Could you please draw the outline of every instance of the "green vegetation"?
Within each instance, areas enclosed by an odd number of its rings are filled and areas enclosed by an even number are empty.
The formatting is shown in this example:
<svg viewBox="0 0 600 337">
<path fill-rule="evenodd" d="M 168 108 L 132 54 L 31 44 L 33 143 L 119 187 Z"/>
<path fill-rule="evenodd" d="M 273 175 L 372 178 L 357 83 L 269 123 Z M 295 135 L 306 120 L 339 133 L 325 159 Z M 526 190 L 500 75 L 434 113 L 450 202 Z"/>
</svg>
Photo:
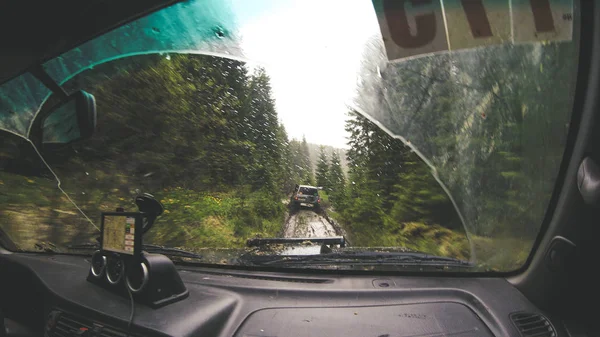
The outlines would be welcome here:
<svg viewBox="0 0 600 337">
<path fill-rule="evenodd" d="M 525 260 L 538 231 L 551 194 L 564 149 L 574 81 L 570 72 L 576 59 L 571 44 L 553 44 L 497 46 L 449 55 L 439 55 L 389 64 L 380 44 L 375 43 L 367 49 L 354 108 L 349 109 L 346 128 L 349 134 L 347 150 L 337 151 L 325 146 L 316 151 L 306 140 L 290 140 L 278 117 L 269 77 L 263 68 L 250 68 L 240 61 L 203 55 L 138 55 L 110 62 L 81 73 L 66 83 L 67 90 L 82 89 L 95 95 L 98 107 L 98 132 L 90 139 L 52 152 L 42 149 L 46 161 L 61 180 L 64 195 L 29 143 L 3 133 L 0 162 L 0 226 L 21 248 L 31 250 L 41 241 L 63 246 L 71 242 L 93 240 L 97 233 L 91 223 L 99 224 L 100 213 L 121 206 L 134 211 L 133 197 L 145 191 L 162 200 L 167 210 L 146 238 L 150 243 L 191 248 L 243 246 L 248 237 L 280 235 L 286 214 L 285 200 L 296 183 L 322 186 L 323 209 L 344 227 L 353 246 L 373 247 L 401 246 L 438 255 L 470 259 L 472 246 L 482 267 L 500 270 L 515 269 Z M 71 200 L 90 218 L 84 217 Z"/>
<path fill-rule="evenodd" d="M 183 246 L 187 248 L 221 247 L 221 248 L 240 247 L 245 245 L 245 239 L 251 237 L 269 237 L 276 236 L 281 229 L 281 225 L 284 221 L 283 204 L 273 203 L 266 193 L 261 191 L 253 192 L 247 196 L 234 193 L 216 193 L 212 195 L 200 194 L 195 191 L 178 188 L 161 193 L 163 198 L 161 201 L 167 210 L 165 215 L 161 216 L 154 229 L 147 234 L 147 240 L 171 246 Z"/>
<path fill-rule="evenodd" d="M 329 168 L 328 159 L 324 147 L 320 147 L 320 151 L 316 169 L 316 185 L 323 187 L 329 185 Z"/>
<path fill-rule="evenodd" d="M 508 236 L 533 241 L 538 231 L 554 186 L 566 142 L 566 134 L 572 108 L 577 52 L 573 43 L 550 43 L 517 45 L 507 44 L 450 54 L 422 58 L 386 66 L 382 47 L 375 43 L 365 53 L 367 59 L 363 71 L 365 80 L 357 99 L 357 108 L 383 123 L 392 134 L 400 135 L 427 158 L 454 198 L 470 231 L 477 235 L 493 237 Z"/>
<path fill-rule="evenodd" d="M 459 218 L 448 197 L 430 173 L 426 164 L 409 148 L 402 141 L 392 138 L 367 119 L 355 112 L 350 112 L 346 127 L 351 136 L 349 142 L 350 148 L 347 153 L 350 170 L 347 184 L 341 170 L 338 159 L 333 156 L 330 173 L 330 184 L 326 186 L 329 194 L 326 199 L 332 203 L 334 212 L 331 216 L 343 224 L 354 246 L 401 246 L 430 253 L 467 259 L 470 255 L 469 246 Z"/>
<path fill-rule="evenodd" d="M 25 176 L 0 171 L 0 228 L 9 239 L 17 244 L 19 249 L 36 250 L 35 245 L 45 242 L 52 242 L 57 245 L 64 245 L 72 240 L 85 239 L 93 234 L 94 228 L 77 214 L 77 211 L 68 200 L 57 188 L 56 181 L 45 177 Z M 68 226 L 61 226 L 63 222 L 67 222 Z"/>
<path fill-rule="evenodd" d="M 308 144 L 304 136 L 301 142 L 294 140 L 290 141 L 290 149 L 289 153 L 291 157 L 291 165 L 287 168 L 290 170 L 290 174 L 295 178 L 297 184 L 311 185 L 315 185 L 316 183 L 315 177 L 313 171 L 313 165 L 310 156 L 310 152 Z"/>
<path fill-rule="evenodd" d="M 285 219 L 285 206 L 281 201 L 295 184 L 305 179 L 314 181 L 306 142 L 289 142 L 284 128 L 279 123 L 268 77 L 263 69 L 258 68 L 250 73 L 242 62 L 216 57 L 174 54 L 167 57 L 156 55 L 134 56 L 98 66 L 73 78 L 65 86 L 81 88 L 95 95 L 98 108 L 98 129 L 93 138 L 53 152 L 44 151 L 44 158 L 61 179 L 62 187 L 67 194 L 98 227 L 101 211 L 112 211 L 121 206 L 128 210 L 137 210 L 132 200 L 139 192 L 151 193 L 164 202 L 166 211 L 146 238 L 150 243 L 190 247 L 243 247 L 247 238 L 258 236 L 277 236 Z M 4 172 L 2 178 L 8 200 L 0 208 L 1 227 L 12 236 L 17 232 L 8 218 L 18 216 L 36 220 L 18 221 L 18 230 L 36 233 L 36 237 L 14 239 L 22 249 L 31 250 L 37 241 L 48 241 L 58 246 L 77 241 L 92 240 L 97 234 L 94 228 L 57 189 L 55 181 L 42 178 L 45 188 L 34 179 L 29 190 L 20 185 L 30 184 L 22 177 Z M 38 169 L 43 166 L 35 152 L 30 150 L 27 155 L 34 162 L 31 166 Z M 59 214 L 69 214 L 57 220 L 50 209 L 59 209 Z M 28 175 L 53 176 L 41 169 Z M 24 153 L 15 153 L 11 160 L 22 160 Z M 8 186 L 13 176 L 21 184 Z"/>
<path fill-rule="evenodd" d="M 309 151 L 310 159 L 313 165 L 313 169 L 316 173 L 316 165 L 319 161 L 319 156 L 321 152 L 321 148 L 328 158 L 333 158 L 333 156 L 338 156 L 343 173 L 348 171 L 348 164 L 346 158 L 346 150 L 342 148 L 337 148 L 333 146 L 327 145 L 308 143 L 308 147 Z"/>
<path fill-rule="evenodd" d="M 452 54 L 431 56 L 392 64 L 388 63 L 381 43 L 378 39 L 367 47 L 355 109 L 349 112 L 346 129 L 351 134 L 347 153 L 349 170 L 348 183 L 331 187 L 346 193 L 341 199 L 332 198 L 336 218 L 344 224 L 354 245 L 399 245 L 436 254 L 467 258 L 469 251 L 464 225 L 470 234 L 477 260 L 485 268 L 507 270 L 516 268 L 524 262 L 538 233 L 553 188 L 564 149 L 572 102 L 576 49 L 569 43 L 548 43 L 532 45 L 504 45 Z M 462 216 L 462 222 L 447 194 L 435 179 L 435 175 L 444 182 Z M 403 142 L 386 133 L 370 120 L 375 120 L 384 126 L 390 134 L 403 137 Z M 435 171 L 423 162 L 413 150 L 418 149 Z"/>
</svg>

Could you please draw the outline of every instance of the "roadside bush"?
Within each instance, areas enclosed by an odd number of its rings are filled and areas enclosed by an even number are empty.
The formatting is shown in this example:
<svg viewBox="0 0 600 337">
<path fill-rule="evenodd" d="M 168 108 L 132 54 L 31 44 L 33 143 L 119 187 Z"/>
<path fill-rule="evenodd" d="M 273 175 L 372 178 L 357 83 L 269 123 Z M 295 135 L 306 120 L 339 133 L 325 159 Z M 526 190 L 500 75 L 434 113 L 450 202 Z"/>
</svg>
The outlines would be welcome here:
<svg viewBox="0 0 600 337">
<path fill-rule="evenodd" d="M 183 246 L 190 248 L 217 247 L 240 247 L 244 245 L 246 240 L 253 237 L 263 237 L 276 236 L 284 220 L 285 212 L 285 207 L 277 198 L 265 191 L 259 191 L 247 193 L 242 189 L 236 191 L 207 193 L 177 187 L 172 189 L 165 189 L 158 196 L 165 207 L 165 213 L 160 217 L 155 226 L 148 234 L 148 241 L 157 244 Z"/>
</svg>

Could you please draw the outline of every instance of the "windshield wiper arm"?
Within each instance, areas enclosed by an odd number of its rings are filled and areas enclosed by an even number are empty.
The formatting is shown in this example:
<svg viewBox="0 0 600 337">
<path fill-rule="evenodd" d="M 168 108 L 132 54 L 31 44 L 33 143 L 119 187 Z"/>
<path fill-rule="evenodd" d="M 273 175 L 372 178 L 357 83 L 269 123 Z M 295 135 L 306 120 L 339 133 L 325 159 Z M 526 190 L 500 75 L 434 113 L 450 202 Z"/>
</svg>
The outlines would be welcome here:
<svg viewBox="0 0 600 337">
<path fill-rule="evenodd" d="M 177 248 L 166 247 L 157 245 L 149 244 L 143 244 L 143 250 L 149 253 L 165 254 L 166 255 L 178 257 L 184 257 L 191 258 L 200 259 L 203 257 L 200 255 L 192 252 Z M 66 247 L 70 249 L 75 249 L 96 250 L 100 249 L 100 245 L 97 243 L 91 243 L 73 244 Z"/>
</svg>

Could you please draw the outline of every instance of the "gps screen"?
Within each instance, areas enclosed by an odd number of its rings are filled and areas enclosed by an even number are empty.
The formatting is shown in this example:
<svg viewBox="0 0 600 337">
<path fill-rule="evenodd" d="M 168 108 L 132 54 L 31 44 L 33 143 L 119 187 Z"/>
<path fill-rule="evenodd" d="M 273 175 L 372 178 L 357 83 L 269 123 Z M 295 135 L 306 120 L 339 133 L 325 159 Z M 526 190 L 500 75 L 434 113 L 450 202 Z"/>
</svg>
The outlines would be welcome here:
<svg viewBox="0 0 600 337">
<path fill-rule="evenodd" d="M 103 230 L 102 249 L 108 251 L 133 255 L 134 253 L 134 247 L 135 221 L 135 217 L 126 216 L 104 215 L 103 222 Z"/>
</svg>

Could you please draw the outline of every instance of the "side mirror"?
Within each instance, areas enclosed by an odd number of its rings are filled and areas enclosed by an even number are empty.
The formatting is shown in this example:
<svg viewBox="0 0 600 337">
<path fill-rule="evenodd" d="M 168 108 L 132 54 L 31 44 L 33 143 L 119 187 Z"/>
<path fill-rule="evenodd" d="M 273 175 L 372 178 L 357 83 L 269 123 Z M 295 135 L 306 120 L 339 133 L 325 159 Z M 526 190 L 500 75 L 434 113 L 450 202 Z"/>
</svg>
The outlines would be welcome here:
<svg viewBox="0 0 600 337">
<path fill-rule="evenodd" d="M 577 182 L 579 190 L 585 203 L 591 206 L 597 206 L 600 202 L 600 168 L 596 162 L 590 157 L 586 157 L 580 164 L 577 175 Z"/>
<path fill-rule="evenodd" d="M 65 99 L 56 104 L 46 111 L 40 112 L 33 123 L 30 136 L 35 143 L 40 145 L 52 147 L 71 143 L 76 141 L 90 138 L 93 134 L 96 128 L 97 122 L 96 105 L 94 96 L 86 92 L 80 90 L 70 95 Z"/>
</svg>

